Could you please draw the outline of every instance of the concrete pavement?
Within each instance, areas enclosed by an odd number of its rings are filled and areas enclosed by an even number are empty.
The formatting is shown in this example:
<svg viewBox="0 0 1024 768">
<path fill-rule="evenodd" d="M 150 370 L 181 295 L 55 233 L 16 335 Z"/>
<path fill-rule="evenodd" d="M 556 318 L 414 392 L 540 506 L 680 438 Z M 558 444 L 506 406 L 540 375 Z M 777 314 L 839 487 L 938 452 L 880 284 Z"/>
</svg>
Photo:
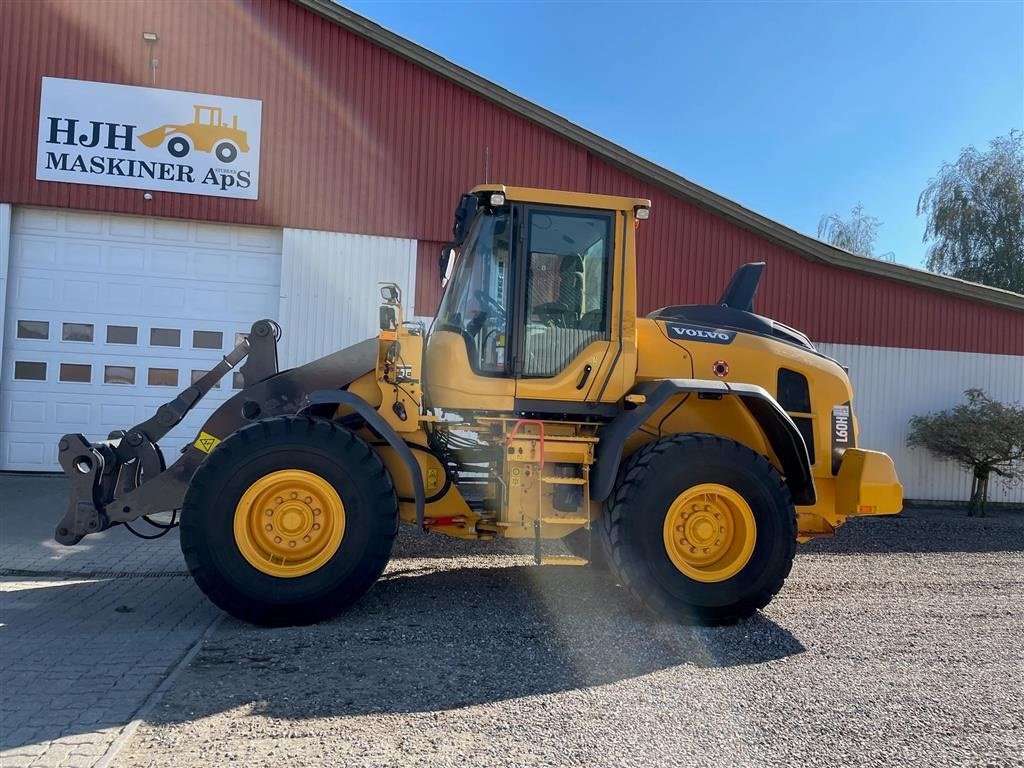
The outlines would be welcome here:
<svg viewBox="0 0 1024 768">
<path fill-rule="evenodd" d="M 141 541 L 121 527 L 86 539 L 74 547 L 63 547 L 52 540 L 53 530 L 66 505 L 67 483 L 62 477 L 0 475 L 0 767 L 41 766 L 87 767 L 99 764 L 119 734 L 220 613 L 199 592 L 186 572 L 175 531 L 158 541 Z"/>
</svg>

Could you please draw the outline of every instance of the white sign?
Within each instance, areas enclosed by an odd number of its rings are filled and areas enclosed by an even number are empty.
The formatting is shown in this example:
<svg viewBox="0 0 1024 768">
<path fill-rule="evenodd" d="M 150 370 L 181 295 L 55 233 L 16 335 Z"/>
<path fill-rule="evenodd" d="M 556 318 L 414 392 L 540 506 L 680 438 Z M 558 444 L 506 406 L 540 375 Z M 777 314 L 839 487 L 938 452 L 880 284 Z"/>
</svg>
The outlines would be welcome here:
<svg viewBox="0 0 1024 768">
<path fill-rule="evenodd" d="M 96 82 L 44 77 L 42 81 L 37 157 L 36 178 L 42 180 L 249 199 L 258 200 L 261 117 L 262 101 Z"/>
</svg>

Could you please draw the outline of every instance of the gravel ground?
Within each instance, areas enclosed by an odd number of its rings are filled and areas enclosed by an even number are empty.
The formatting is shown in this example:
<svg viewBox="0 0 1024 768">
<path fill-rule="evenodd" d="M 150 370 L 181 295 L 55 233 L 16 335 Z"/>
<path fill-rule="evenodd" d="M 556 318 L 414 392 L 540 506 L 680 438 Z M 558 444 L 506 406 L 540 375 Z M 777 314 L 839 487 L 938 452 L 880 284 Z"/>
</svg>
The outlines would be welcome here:
<svg viewBox="0 0 1024 768">
<path fill-rule="evenodd" d="M 531 568 L 526 557 L 505 545 L 482 548 L 436 538 L 401 537 L 387 575 L 359 605 L 330 624 L 268 631 L 225 620 L 116 760 L 119 766 L 399 766 L 605 766 L 928 765 L 1024 766 L 1024 515 L 1005 513 L 979 521 L 957 512 L 914 510 L 895 518 L 854 521 L 835 539 L 802 546 L 787 586 L 763 615 L 734 628 L 704 629 L 672 626 L 647 617 L 606 577 L 587 568 Z"/>
</svg>

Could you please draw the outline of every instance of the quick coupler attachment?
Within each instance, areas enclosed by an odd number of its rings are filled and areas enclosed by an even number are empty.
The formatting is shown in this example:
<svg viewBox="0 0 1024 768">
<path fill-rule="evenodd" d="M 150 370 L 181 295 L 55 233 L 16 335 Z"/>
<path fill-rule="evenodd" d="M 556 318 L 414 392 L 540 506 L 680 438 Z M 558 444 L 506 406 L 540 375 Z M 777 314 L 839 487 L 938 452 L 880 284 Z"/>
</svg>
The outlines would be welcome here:
<svg viewBox="0 0 1024 768">
<path fill-rule="evenodd" d="M 104 477 L 110 479 L 116 459 L 116 449 L 109 443 L 91 444 L 80 434 L 69 434 L 60 439 L 58 460 L 70 482 L 69 504 L 66 513 L 56 528 L 55 537 L 57 542 L 67 545 L 75 544 L 88 534 L 105 530 L 110 524 L 103 507 Z"/>
</svg>

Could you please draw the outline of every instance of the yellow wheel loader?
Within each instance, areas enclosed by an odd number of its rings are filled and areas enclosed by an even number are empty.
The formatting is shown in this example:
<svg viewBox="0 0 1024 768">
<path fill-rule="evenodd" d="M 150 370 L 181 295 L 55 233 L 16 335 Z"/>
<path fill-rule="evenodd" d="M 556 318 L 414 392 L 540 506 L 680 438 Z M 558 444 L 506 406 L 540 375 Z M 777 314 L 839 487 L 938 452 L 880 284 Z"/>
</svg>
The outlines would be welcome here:
<svg viewBox="0 0 1024 768">
<path fill-rule="evenodd" d="M 71 481 L 70 504 L 55 539 L 72 545 L 86 535 L 142 518 L 165 528 L 179 522 L 182 551 L 196 583 L 219 607 L 243 620 L 268 625 L 314 622 L 336 614 L 366 592 L 386 567 L 400 521 L 425 532 L 476 540 L 523 538 L 538 564 L 573 565 L 601 562 L 650 609 L 670 620 L 706 624 L 731 624 L 769 603 L 790 572 L 796 543 L 833 533 L 850 516 L 893 514 L 901 509 L 902 491 L 889 456 L 858 447 L 850 381 L 841 364 L 818 352 L 804 334 L 752 312 L 763 263 L 739 268 L 717 304 L 664 307 L 644 317 L 637 315 L 635 231 L 651 215 L 648 199 L 484 185 L 462 196 L 455 214 L 452 243 L 442 251 L 440 270 L 447 287 L 430 329 L 405 319 L 397 285 L 383 285 L 379 336 L 292 370 L 277 370 L 278 325 L 263 319 L 216 367 L 147 420 L 95 444 L 73 433 L 60 441 L 59 460 Z M 217 409 L 175 463 L 167 467 L 157 444 L 222 376 L 241 362 L 244 388 Z"/>
<path fill-rule="evenodd" d="M 238 129 L 238 118 L 234 116 L 230 125 L 222 121 L 222 109 L 216 106 L 194 105 L 194 114 L 192 123 L 164 125 L 139 135 L 139 140 L 146 146 L 155 149 L 166 142 L 166 148 L 169 154 L 178 159 L 184 158 L 193 150 L 214 154 L 219 161 L 229 165 L 237 158 L 239 151 L 244 153 L 249 151 L 246 131 Z"/>
</svg>

